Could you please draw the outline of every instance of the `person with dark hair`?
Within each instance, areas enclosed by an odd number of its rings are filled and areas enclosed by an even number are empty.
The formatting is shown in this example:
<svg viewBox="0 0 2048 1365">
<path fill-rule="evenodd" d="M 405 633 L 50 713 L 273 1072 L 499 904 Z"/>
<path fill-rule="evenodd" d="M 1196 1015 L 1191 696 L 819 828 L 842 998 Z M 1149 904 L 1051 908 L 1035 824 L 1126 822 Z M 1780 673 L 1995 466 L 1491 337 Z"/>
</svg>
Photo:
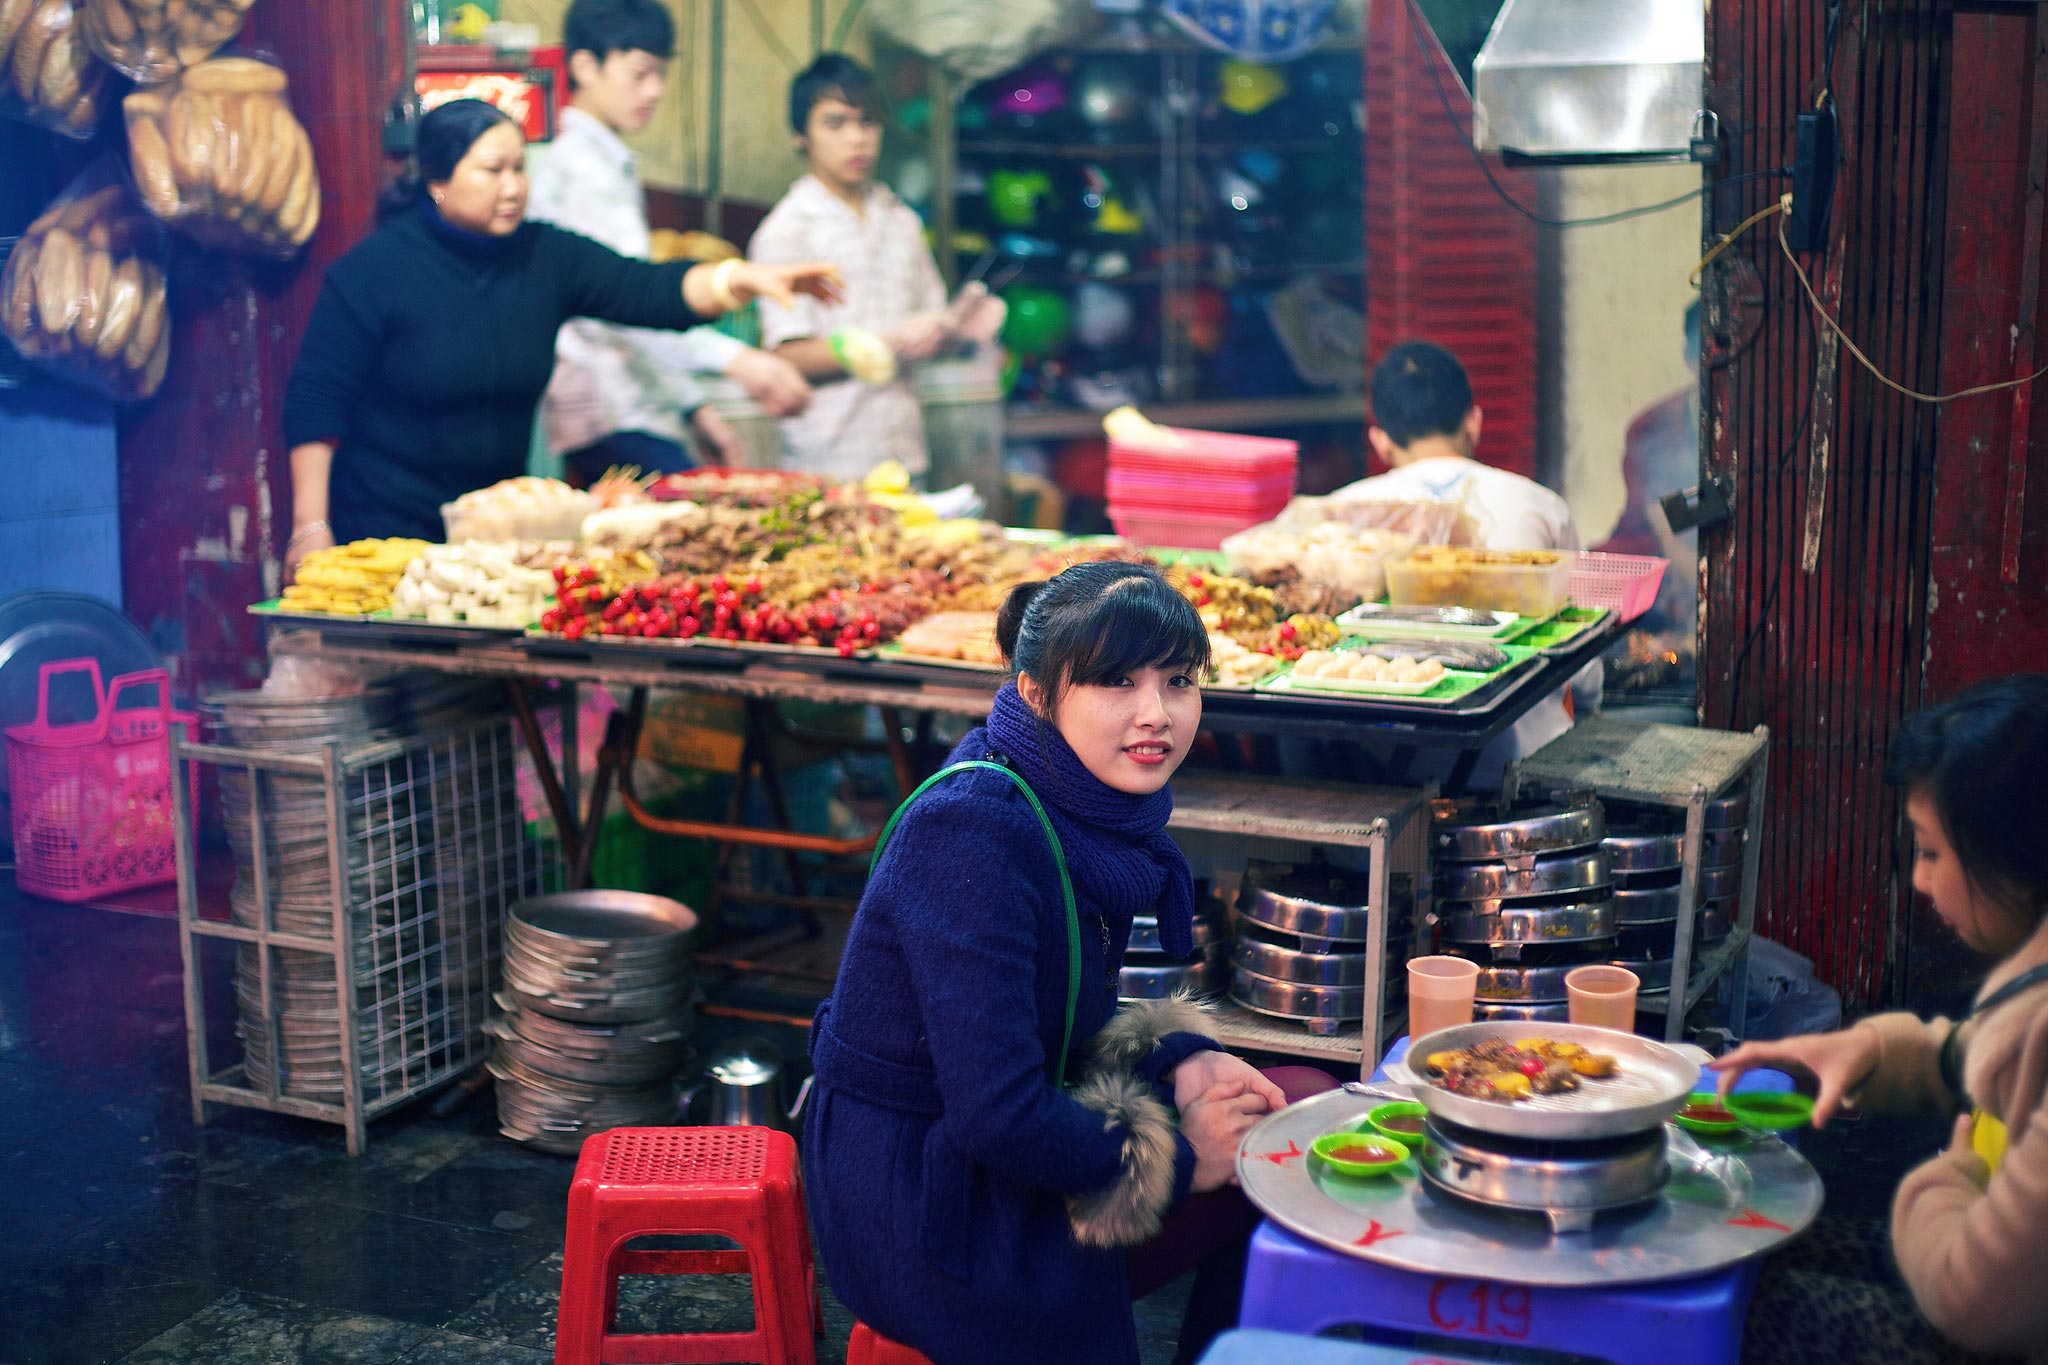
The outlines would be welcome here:
<svg viewBox="0 0 2048 1365">
<path fill-rule="evenodd" d="M 1201 1263 L 1181 1351 L 1189 1360 L 1234 1317 L 1238 1287 L 1214 1282 L 1242 1272 L 1241 1250 L 1256 1218 L 1231 1184 L 1237 1143 L 1253 1121 L 1289 1098 L 1283 1086 L 1218 1048 L 1206 1012 L 1183 998 L 1118 1008 L 1118 973 L 1135 915 L 1154 916 L 1168 952 L 1192 958 L 1194 893 L 1188 862 L 1164 829 L 1173 804 L 1167 784 L 1196 738 L 1208 637 L 1194 609 L 1150 565 L 1085 563 L 1010 592 L 998 616 L 997 640 L 1011 672 L 986 722 L 956 746 L 949 766 L 905 801 L 884 830 L 830 998 L 817 1011 L 810 1036 L 817 1086 L 805 1116 L 806 1190 L 824 1271 L 839 1299 L 866 1325 L 945 1364 L 1136 1362 L 1132 1295 Z"/>
<path fill-rule="evenodd" d="M 1448 350 L 1427 341 L 1409 341 L 1392 348 L 1375 369 L 1371 385 L 1373 414 L 1367 437 L 1374 451 L 1391 472 L 1358 481 L 1331 495 L 1339 501 L 1427 501 L 1459 504 L 1473 524 L 1476 544 L 1499 549 L 1578 549 L 1579 539 L 1566 503 L 1556 493 L 1523 476 L 1482 464 L 1476 458 L 1484 420 L 1463 366 Z"/>
<path fill-rule="evenodd" d="M 1407 341 L 1390 350 L 1374 371 L 1371 386 L 1373 412 L 1368 441 L 1390 472 L 1353 483 L 1331 494 L 1332 502 L 1420 502 L 1456 505 L 1470 522 L 1473 544 L 1486 548 L 1577 551 L 1581 546 L 1568 506 L 1558 494 L 1529 478 L 1480 463 L 1476 457 L 1484 420 L 1463 366 L 1447 349 L 1426 341 Z M 1583 710 L 1596 709 L 1601 699 L 1601 665 L 1595 661 L 1566 686 L 1536 706 L 1482 752 L 1469 778 L 1471 790 L 1496 787 L 1507 764 L 1554 740 L 1570 728 L 1573 713 L 1565 699 L 1569 691 Z M 1439 780 L 1448 774 L 1454 759 L 1445 751 L 1431 751 L 1420 762 Z"/>
<path fill-rule="evenodd" d="M 1891 1247 L 1904 1280 L 1924 1317 L 1944 1336 L 1970 1350 L 2048 1361 L 2048 1297 L 2042 1276 L 2048 1263 L 2048 837 L 2048 785 L 2048 675 L 2028 673 L 1985 683 L 1905 720 L 1894 742 L 1885 777 L 1900 790 L 1916 847 L 1912 885 L 1968 947 L 1997 960 L 1964 1019 L 1923 1021 L 1908 1012 L 1878 1014 L 1839 1032 L 1747 1043 L 1713 1064 L 1724 1092 L 1747 1070 L 1761 1065 L 1791 1069 L 1817 1089 L 1812 1124 L 1821 1128 L 1846 1107 L 1957 1114 L 1949 1147 L 1907 1175 L 1892 1204 Z M 1900 1353 L 1874 1354 L 1847 1340 L 1801 1360 L 1904 1359 Z"/>
<path fill-rule="evenodd" d="M 575 318 L 558 333 L 556 368 L 542 403 L 542 422 L 548 446 L 587 486 L 612 466 L 632 466 L 651 474 L 691 467 L 684 444 L 687 427 L 705 463 L 730 464 L 741 455 L 738 437 L 691 377 L 692 373 L 724 373 L 774 416 L 792 415 L 809 401 L 809 385 L 793 364 L 705 326 L 675 333 Z M 532 174 L 529 217 L 583 234 L 628 257 L 650 256 L 651 236 L 636 159 L 624 139 L 647 128 L 662 98 L 674 52 L 674 20 L 660 0 L 573 0 L 563 22 L 571 94 L 554 139 Z"/>
<path fill-rule="evenodd" d="M 463 493 L 525 472 L 535 410 L 553 368 L 556 332 L 568 318 L 590 316 L 624 324 L 682 329 L 755 298 L 837 297 L 837 273 L 829 264 L 767 266 L 738 261 L 698 267 L 631 260 L 576 234 L 526 220 L 525 140 L 517 124 L 483 100 L 456 100 L 427 113 L 415 132 L 416 174 L 406 180 L 385 223 L 328 269 L 287 388 L 283 423 L 291 462 L 293 529 L 284 554 L 288 576 L 311 550 L 368 536 L 442 537 L 440 506 Z"/>
<path fill-rule="evenodd" d="M 1004 306 L 976 283 L 950 306 L 918 216 L 874 177 L 881 153 L 882 102 L 872 73 L 845 54 L 825 53 L 793 79 L 788 112 L 795 145 L 808 168 L 759 226 L 749 245 L 750 258 L 764 263 L 816 259 L 836 264 L 846 282 L 845 299 L 834 305 L 806 299 L 762 306 L 763 345 L 792 362 L 818 387 L 809 409 L 783 424 L 793 466 L 831 479 L 858 480 L 883 460 L 896 460 L 915 476 L 929 465 L 920 401 L 898 367 L 932 360 L 956 342 L 991 342 L 1004 319 Z M 847 340 L 857 333 L 868 333 L 885 347 L 878 373 L 870 373 Z"/>
</svg>

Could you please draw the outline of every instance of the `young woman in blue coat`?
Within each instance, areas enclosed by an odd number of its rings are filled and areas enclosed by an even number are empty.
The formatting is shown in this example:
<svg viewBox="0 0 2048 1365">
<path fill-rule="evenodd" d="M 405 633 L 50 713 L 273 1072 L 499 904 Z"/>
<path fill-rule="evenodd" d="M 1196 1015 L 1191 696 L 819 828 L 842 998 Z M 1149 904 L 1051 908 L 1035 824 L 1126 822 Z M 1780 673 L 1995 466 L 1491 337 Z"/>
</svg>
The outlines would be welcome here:
<svg viewBox="0 0 2048 1365">
<path fill-rule="evenodd" d="M 860 1321 L 944 1365 L 1133 1363 L 1138 1360 L 1126 1250 L 1148 1242 L 1188 1196 L 1228 1186 L 1242 1134 L 1287 1096 L 1252 1066 L 1219 1050 L 1203 1009 L 1179 998 L 1118 1009 L 1116 979 L 1135 915 L 1156 915 L 1168 951 L 1193 956 L 1190 867 L 1164 829 L 1172 806 L 1167 784 L 1196 738 L 1208 637 L 1195 612 L 1153 567 L 1091 562 L 1011 592 L 998 618 L 998 642 L 1012 670 L 987 723 L 959 743 L 952 761 L 984 764 L 947 773 L 909 800 L 887 832 L 849 937 L 833 995 L 818 1012 L 811 1035 L 817 1085 L 804 1129 L 807 1193 L 828 1282 Z M 1187 1245 L 1189 1266 L 1215 1247 Z"/>
</svg>

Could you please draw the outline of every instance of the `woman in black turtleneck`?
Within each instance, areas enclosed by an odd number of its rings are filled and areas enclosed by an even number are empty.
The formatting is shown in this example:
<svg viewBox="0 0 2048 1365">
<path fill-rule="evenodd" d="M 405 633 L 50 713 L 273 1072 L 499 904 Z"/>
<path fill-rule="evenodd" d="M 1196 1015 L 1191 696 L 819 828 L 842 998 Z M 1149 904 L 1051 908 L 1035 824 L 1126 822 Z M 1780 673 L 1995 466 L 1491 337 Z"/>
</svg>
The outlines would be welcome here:
<svg viewBox="0 0 2048 1365">
<path fill-rule="evenodd" d="M 508 117 L 484 101 L 463 100 L 441 105 L 421 121 L 415 141 L 419 175 L 378 230 L 329 268 L 287 389 L 283 419 L 293 477 L 293 530 L 285 555 L 288 574 L 311 550 L 368 536 L 442 537 L 441 505 L 468 491 L 525 472 L 535 411 L 554 366 L 556 333 L 563 322 L 582 315 L 625 325 L 686 329 L 763 294 L 786 304 L 794 291 L 835 300 L 837 272 L 822 264 L 771 267 L 740 261 L 704 266 L 631 260 L 579 235 L 524 219 L 527 195 L 523 135 Z"/>
</svg>

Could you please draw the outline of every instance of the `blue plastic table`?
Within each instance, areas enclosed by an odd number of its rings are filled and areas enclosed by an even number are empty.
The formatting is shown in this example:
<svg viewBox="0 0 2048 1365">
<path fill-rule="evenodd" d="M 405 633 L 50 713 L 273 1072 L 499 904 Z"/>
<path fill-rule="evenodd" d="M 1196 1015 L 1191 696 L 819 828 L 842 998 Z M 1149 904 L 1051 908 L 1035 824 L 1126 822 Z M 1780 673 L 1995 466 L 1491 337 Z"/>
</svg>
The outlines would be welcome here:
<svg viewBox="0 0 2048 1365">
<path fill-rule="evenodd" d="M 1242 1327 L 1218 1336 L 1196 1365 L 1486 1365 L 1478 1358 L 1348 1341 L 1317 1338 Z"/>
<path fill-rule="evenodd" d="M 1308 1335 L 1347 1325 L 1471 1340 L 1482 1344 L 1570 1352 L 1627 1365 L 1644 1360 L 1661 1365 L 1730 1365 L 1739 1360 L 1742 1329 L 1759 1264 L 1754 1260 L 1706 1276 L 1658 1283 L 1607 1287 L 1558 1288 L 1428 1275 L 1345 1254 L 1308 1242 L 1266 1221 L 1252 1237 L 1240 1325 Z M 1792 1082 L 1784 1073 L 1759 1071 L 1745 1075 L 1739 1089 L 1789 1091 Z M 1411 1352 L 1392 1356 L 1271 1357 L 1308 1365 L 1386 1359 L 1413 1360 Z M 1396 1040 L 1373 1077 L 1384 1080 L 1386 1063 L 1406 1054 L 1409 1038 Z"/>
</svg>

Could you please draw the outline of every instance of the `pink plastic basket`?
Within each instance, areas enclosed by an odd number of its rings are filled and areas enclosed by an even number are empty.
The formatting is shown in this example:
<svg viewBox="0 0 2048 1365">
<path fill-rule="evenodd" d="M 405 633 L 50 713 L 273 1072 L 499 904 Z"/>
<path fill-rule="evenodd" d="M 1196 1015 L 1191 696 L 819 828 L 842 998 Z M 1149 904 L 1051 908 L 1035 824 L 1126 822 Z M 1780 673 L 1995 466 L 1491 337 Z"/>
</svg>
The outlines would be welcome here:
<svg viewBox="0 0 2048 1365">
<path fill-rule="evenodd" d="M 1171 448 L 1130 446 L 1112 442 L 1108 449 L 1108 467 L 1211 478 L 1235 478 L 1285 475 L 1291 478 L 1298 467 L 1298 443 L 1290 440 L 1170 428 L 1185 441 L 1182 446 Z"/>
<path fill-rule="evenodd" d="M 1578 556 L 1571 574 L 1569 591 L 1572 602 L 1581 607 L 1613 610 L 1623 625 L 1648 612 L 1654 601 L 1669 561 L 1659 557 L 1582 551 Z"/>
<path fill-rule="evenodd" d="M 1111 505 L 1108 510 L 1117 534 L 1140 546 L 1218 550 L 1226 537 L 1266 519 L 1262 517 L 1201 515 L 1193 512 L 1170 513 L 1150 512 Z"/>
<path fill-rule="evenodd" d="M 113 892 L 171 882 L 176 875 L 169 727 L 174 722 L 196 724 L 197 717 L 170 709 L 168 673 L 160 669 L 122 675 L 103 687 L 95 659 L 43 663 L 40 672 L 36 721 L 6 729 L 17 883 L 22 892 L 75 903 Z M 55 675 L 89 672 L 96 704 L 96 719 L 70 726 L 49 722 L 49 685 Z M 124 695 L 155 688 L 155 703 L 121 708 Z M 197 768 L 191 774 L 193 801 L 197 799 Z"/>
</svg>

